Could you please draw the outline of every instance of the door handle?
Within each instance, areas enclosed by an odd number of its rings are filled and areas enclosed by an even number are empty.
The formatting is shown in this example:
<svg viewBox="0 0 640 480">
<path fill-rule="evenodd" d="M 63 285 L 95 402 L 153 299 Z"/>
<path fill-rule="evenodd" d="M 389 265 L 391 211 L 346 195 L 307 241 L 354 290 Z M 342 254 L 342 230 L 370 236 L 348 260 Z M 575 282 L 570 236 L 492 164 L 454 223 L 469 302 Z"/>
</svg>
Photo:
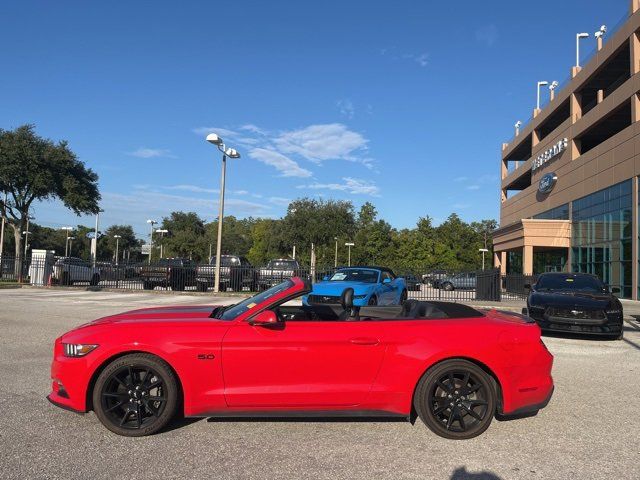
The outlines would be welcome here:
<svg viewBox="0 0 640 480">
<path fill-rule="evenodd" d="M 360 337 L 350 339 L 350 343 L 357 345 L 377 345 L 379 342 L 379 340 L 374 338 Z"/>
</svg>

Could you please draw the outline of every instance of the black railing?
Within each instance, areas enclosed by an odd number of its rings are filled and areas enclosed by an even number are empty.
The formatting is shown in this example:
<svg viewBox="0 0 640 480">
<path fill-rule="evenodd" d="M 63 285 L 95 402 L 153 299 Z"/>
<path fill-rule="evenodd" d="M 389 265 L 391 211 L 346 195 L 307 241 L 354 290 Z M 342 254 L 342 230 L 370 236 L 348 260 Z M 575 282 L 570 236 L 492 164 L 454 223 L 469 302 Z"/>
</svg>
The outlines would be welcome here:
<svg viewBox="0 0 640 480">
<path fill-rule="evenodd" d="M 41 286 L 88 287 L 148 291 L 155 290 L 213 292 L 215 283 L 215 265 L 199 264 L 188 261 L 162 261 L 149 265 L 145 263 L 130 263 L 96 262 L 96 265 L 77 259 L 52 258 L 47 261 L 43 259 L 23 260 L 22 277 L 15 258 L 5 257 L 0 262 L 0 281 L 16 281 Z M 526 298 L 528 291 L 524 286 L 535 282 L 535 276 L 513 275 L 500 275 L 499 270 L 491 269 L 486 271 L 446 272 L 441 271 L 422 274 L 413 272 L 397 272 L 397 276 L 404 278 L 408 298 L 427 301 L 432 300 L 457 302 L 517 300 Z M 247 266 L 222 266 L 220 270 L 219 291 L 225 293 L 235 292 L 248 294 L 264 290 L 294 276 L 309 278 L 315 283 L 335 273 L 335 268 L 317 268 L 313 271 L 306 266 L 291 270 L 284 270 Z"/>
</svg>

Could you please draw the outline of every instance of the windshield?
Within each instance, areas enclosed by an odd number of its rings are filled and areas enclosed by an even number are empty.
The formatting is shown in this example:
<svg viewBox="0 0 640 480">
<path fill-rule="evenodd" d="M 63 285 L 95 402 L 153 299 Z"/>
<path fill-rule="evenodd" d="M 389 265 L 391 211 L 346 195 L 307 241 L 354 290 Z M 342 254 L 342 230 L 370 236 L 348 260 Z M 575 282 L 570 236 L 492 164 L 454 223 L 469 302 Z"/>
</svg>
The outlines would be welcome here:
<svg viewBox="0 0 640 480">
<path fill-rule="evenodd" d="M 571 275 L 545 275 L 541 276 L 536 285 L 536 290 L 563 290 L 580 291 L 601 292 L 605 289 L 605 285 L 598 279 L 594 277 L 586 275 Z"/>
<path fill-rule="evenodd" d="M 349 281 L 369 283 L 378 283 L 378 272 L 374 270 L 362 269 L 346 269 L 344 270 L 338 270 L 330 279 L 330 281 Z"/>
<path fill-rule="evenodd" d="M 246 299 L 239 303 L 225 307 L 216 307 L 212 313 L 211 317 L 224 320 L 233 320 L 241 314 L 255 307 L 270 298 L 291 288 L 294 284 L 291 280 L 287 280 L 250 298 Z"/>
<path fill-rule="evenodd" d="M 297 263 L 294 261 L 270 261 L 268 264 L 267 268 L 280 269 L 293 269 L 297 268 Z"/>
</svg>

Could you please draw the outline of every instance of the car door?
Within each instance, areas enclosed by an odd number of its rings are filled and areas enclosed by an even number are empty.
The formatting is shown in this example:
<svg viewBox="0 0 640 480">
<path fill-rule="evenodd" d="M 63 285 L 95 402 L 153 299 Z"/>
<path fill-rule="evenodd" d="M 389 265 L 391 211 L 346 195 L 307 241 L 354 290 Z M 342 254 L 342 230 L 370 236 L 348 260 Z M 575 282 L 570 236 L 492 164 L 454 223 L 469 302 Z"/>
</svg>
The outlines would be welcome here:
<svg viewBox="0 0 640 480">
<path fill-rule="evenodd" d="M 225 398 L 229 407 L 293 409 L 298 408 L 319 409 L 343 406 L 355 406 L 364 403 L 384 357 L 384 347 L 378 336 L 379 327 L 369 325 L 365 322 L 335 321 L 299 321 L 291 320 L 271 326 L 252 326 L 246 321 L 235 324 L 229 329 L 223 340 L 222 349 L 222 364 L 225 383 Z"/>
<path fill-rule="evenodd" d="M 380 292 L 380 298 L 383 300 L 378 303 L 381 305 L 386 305 L 393 304 L 395 300 L 396 296 L 395 285 L 394 286 L 392 275 L 385 271 L 380 272 L 380 283 L 379 288 Z M 384 283 L 386 279 L 388 283 Z"/>
</svg>

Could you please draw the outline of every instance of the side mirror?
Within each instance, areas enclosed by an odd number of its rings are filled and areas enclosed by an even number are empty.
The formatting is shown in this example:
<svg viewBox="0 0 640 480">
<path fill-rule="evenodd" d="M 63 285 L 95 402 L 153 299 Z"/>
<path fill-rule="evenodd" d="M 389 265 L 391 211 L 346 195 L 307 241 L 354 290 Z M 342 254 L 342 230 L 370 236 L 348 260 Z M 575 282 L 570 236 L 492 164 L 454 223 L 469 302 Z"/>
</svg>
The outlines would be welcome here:
<svg viewBox="0 0 640 480">
<path fill-rule="evenodd" d="M 611 289 L 611 293 L 613 294 L 618 293 L 620 293 L 620 288 L 618 287 L 612 287 Z"/>
<path fill-rule="evenodd" d="M 329 276 L 325 276 L 321 279 L 324 281 L 329 281 L 330 277 Z"/>
<path fill-rule="evenodd" d="M 255 326 L 270 326 L 274 325 L 278 323 L 278 319 L 274 311 L 268 310 L 264 310 L 253 317 L 249 322 L 250 325 Z"/>
<path fill-rule="evenodd" d="M 389 278 L 385 278 L 382 283 L 385 284 L 391 283 L 391 279 Z"/>
</svg>

